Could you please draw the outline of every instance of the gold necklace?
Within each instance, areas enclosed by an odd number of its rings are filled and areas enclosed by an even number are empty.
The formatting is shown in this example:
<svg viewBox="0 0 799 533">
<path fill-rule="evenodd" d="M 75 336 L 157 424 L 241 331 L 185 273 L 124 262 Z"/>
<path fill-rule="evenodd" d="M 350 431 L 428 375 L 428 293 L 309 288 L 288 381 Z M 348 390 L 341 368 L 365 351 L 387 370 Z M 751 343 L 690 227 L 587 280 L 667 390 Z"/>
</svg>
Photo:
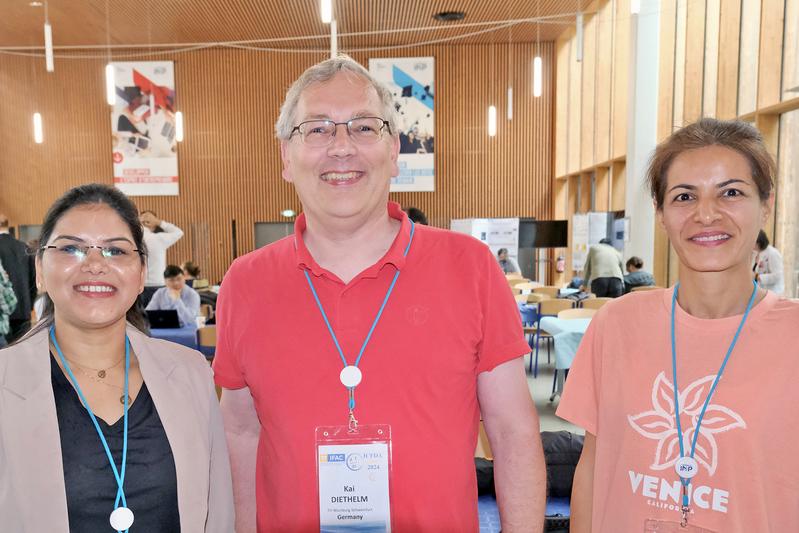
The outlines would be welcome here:
<svg viewBox="0 0 799 533">
<path fill-rule="evenodd" d="M 124 356 L 121 358 L 113 365 L 104 369 L 97 369 L 86 366 L 71 359 L 65 356 L 66 359 L 81 369 L 91 370 L 91 371 L 95 372 L 97 377 L 101 379 L 105 378 L 107 376 L 107 372 L 120 364 L 124 358 Z"/>
<path fill-rule="evenodd" d="M 84 367 L 71 359 L 65 357 L 65 359 L 73 363 L 80 372 L 90 379 L 102 385 L 117 389 L 124 392 L 119 399 L 120 403 L 124 405 L 125 401 L 124 388 L 114 384 L 103 381 L 106 376 L 106 371 L 116 367 L 121 361 L 119 361 L 112 366 L 104 370 L 100 370 L 87 367 Z M 87 372 L 84 368 L 91 370 L 97 374 L 94 374 Z M 128 404 L 132 403 L 130 396 L 128 394 Z M 56 354 L 53 354 L 51 349 L 51 354 L 54 358 Z"/>
</svg>

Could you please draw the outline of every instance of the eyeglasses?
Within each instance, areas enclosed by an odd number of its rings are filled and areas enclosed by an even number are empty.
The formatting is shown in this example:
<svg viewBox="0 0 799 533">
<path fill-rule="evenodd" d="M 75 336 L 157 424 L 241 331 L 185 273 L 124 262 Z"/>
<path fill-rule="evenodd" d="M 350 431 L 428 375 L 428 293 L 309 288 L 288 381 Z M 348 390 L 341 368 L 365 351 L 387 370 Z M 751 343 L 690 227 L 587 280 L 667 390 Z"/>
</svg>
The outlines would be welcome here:
<svg viewBox="0 0 799 533">
<path fill-rule="evenodd" d="M 389 122 L 379 117 L 357 117 L 345 122 L 335 122 L 331 120 L 311 120 L 303 122 L 293 128 L 289 138 L 298 132 L 303 143 L 310 146 L 320 147 L 329 145 L 335 136 L 339 125 L 345 125 L 350 139 L 357 144 L 373 144 L 380 140 L 384 128 L 391 133 Z"/>
<path fill-rule="evenodd" d="M 71 242 L 55 245 L 41 246 L 41 251 L 54 250 L 54 255 L 56 259 L 62 262 L 79 263 L 83 262 L 88 256 L 91 249 L 98 249 L 102 257 L 110 263 L 124 265 L 133 263 L 137 258 L 143 254 L 140 250 L 136 249 L 132 243 L 122 242 L 103 246 L 83 244 Z"/>
</svg>

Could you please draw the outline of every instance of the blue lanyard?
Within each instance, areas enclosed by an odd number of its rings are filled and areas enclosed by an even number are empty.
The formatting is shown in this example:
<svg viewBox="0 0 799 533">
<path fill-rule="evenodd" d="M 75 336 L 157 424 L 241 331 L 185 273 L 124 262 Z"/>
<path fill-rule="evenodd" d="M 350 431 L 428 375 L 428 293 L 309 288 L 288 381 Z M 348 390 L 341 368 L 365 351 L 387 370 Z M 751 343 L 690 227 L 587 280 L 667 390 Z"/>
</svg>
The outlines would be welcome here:
<svg viewBox="0 0 799 533">
<path fill-rule="evenodd" d="M 125 368 L 124 391 L 124 414 L 123 448 L 121 464 L 121 474 L 116 466 L 105 437 L 83 393 L 60 348 L 55 336 L 55 325 L 50 327 L 50 338 L 63 365 L 94 425 L 105 451 L 118 486 L 114 509 L 118 509 L 120 501 L 123 507 L 127 507 L 123 486 L 125 477 L 128 442 L 128 413 L 129 407 L 128 403 L 130 354 L 129 339 L 125 335 Z"/>
<path fill-rule="evenodd" d="M 757 282 L 753 280 L 753 289 L 744 313 L 706 398 L 697 420 L 691 445 L 690 456 L 693 460 L 702 421 L 707 408 L 739 337 L 740 333 L 753 306 L 756 297 L 758 286 Z M 677 382 L 677 368 L 675 322 L 675 312 L 679 284 L 678 282 L 673 291 L 671 315 L 671 343 L 675 416 L 681 459 L 685 454 L 680 417 L 679 398 L 679 390 Z M 680 477 L 683 487 L 682 502 L 683 512 L 687 514 L 688 502 L 687 488 L 691 479 Z"/>
<path fill-rule="evenodd" d="M 368 333 L 363 342 L 359 353 L 354 364 L 355 367 L 358 367 L 365 350 L 380 319 L 399 276 L 400 273 L 399 268 L 395 273 L 390 285 Z M 333 341 L 336 349 L 342 361 L 344 367 L 349 366 L 341 348 L 335 332 L 334 332 L 307 270 L 303 271 L 314 298 Z M 407 257 L 414 235 L 415 225 L 413 221 L 409 221 L 411 225 L 410 232 L 409 241 L 403 253 L 403 257 Z M 351 413 L 355 409 L 354 387 L 349 388 L 349 409 Z"/>
</svg>

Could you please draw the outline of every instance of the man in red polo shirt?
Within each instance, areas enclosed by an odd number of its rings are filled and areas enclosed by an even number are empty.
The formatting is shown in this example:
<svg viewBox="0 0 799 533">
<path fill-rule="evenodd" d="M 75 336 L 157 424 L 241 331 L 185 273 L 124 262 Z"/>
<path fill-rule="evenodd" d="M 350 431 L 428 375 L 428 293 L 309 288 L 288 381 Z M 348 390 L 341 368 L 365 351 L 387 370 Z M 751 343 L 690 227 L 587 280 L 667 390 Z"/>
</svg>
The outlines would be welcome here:
<svg viewBox="0 0 799 533">
<path fill-rule="evenodd" d="M 217 383 L 224 388 L 222 402 L 234 476 L 238 533 L 254 531 L 265 532 L 340 530 L 354 525 L 365 531 L 478 532 L 474 452 L 481 413 L 495 457 L 495 479 L 503 531 L 542 531 L 545 496 L 545 474 L 537 417 L 527 386 L 522 357 L 529 349 L 522 335 L 519 314 L 505 280 L 488 248 L 469 236 L 413 224 L 396 204 L 388 202 L 390 177 L 398 174 L 397 159 L 399 146 L 391 94 L 350 58 L 338 57 L 309 68 L 289 90 L 276 126 L 284 167 L 282 177 L 294 185 L 304 210 L 295 223 L 295 234 L 236 260 L 226 275 L 218 301 L 218 343 L 214 365 Z"/>
</svg>

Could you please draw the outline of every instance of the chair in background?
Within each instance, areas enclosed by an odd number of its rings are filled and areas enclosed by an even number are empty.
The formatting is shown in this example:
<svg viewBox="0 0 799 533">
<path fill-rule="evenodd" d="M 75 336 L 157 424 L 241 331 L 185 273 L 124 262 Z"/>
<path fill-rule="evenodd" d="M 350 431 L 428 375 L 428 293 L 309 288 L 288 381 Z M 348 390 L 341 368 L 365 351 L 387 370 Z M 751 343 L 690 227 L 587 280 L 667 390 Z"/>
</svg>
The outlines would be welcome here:
<svg viewBox="0 0 799 533">
<path fill-rule="evenodd" d="M 612 300 L 612 298 L 602 297 L 598 298 L 589 298 L 582 301 L 581 307 L 585 309 L 590 309 L 597 310 L 599 309 L 608 302 Z"/>
<path fill-rule="evenodd" d="M 558 312 L 557 318 L 561 319 L 568 319 L 591 318 L 596 313 L 596 309 L 584 308 L 571 308 L 573 309 L 568 309 Z"/>
<path fill-rule="evenodd" d="M 520 294 L 514 294 L 514 297 L 517 302 L 523 304 L 528 303 L 528 295 L 523 294 L 519 293 Z"/>
<path fill-rule="evenodd" d="M 508 279 L 508 283 L 511 288 L 513 288 L 521 284 L 525 284 L 530 282 L 530 280 L 525 278 L 516 278 L 512 279 Z"/>
<path fill-rule="evenodd" d="M 517 279 L 521 279 L 524 277 L 519 273 L 513 272 L 515 273 L 506 273 L 505 275 L 506 279 L 510 280 Z"/>
<path fill-rule="evenodd" d="M 200 290 L 209 288 L 210 284 L 208 279 L 194 279 L 191 286 L 193 288 L 196 290 Z"/>
<path fill-rule="evenodd" d="M 212 325 L 213 326 L 206 326 L 198 329 L 197 331 L 199 351 L 205 355 L 207 359 L 213 359 L 217 340 L 216 337 L 216 326 Z"/>
<path fill-rule="evenodd" d="M 573 307 L 573 300 L 552 298 L 543 300 L 539 304 L 539 311 L 532 339 L 535 344 L 534 355 L 531 356 L 530 365 L 530 370 L 535 378 L 537 376 L 538 354 L 541 340 L 544 339 L 547 344 L 548 363 L 551 362 L 551 350 L 552 336 L 545 332 L 541 331 L 540 324 L 541 318 L 548 316 L 557 317 L 559 312 Z"/>
<path fill-rule="evenodd" d="M 537 293 L 531 293 L 526 295 L 528 304 L 535 304 L 539 303 L 544 300 L 550 299 L 550 297 L 546 295 Z"/>
<path fill-rule="evenodd" d="M 532 289 L 534 293 L 544 294 L 552 298 L 558 298 L 559 294 L 559 288 L 554 286 L 540 286 Z"/>
<path fill-rule="evenodd" d="M 210 320 L 214 317 L 214 313 L 213 308 L 210 304 L 201 304 L 199 312 L 199 316 L 205 317 L 206 321 Z"/>
</svg>

